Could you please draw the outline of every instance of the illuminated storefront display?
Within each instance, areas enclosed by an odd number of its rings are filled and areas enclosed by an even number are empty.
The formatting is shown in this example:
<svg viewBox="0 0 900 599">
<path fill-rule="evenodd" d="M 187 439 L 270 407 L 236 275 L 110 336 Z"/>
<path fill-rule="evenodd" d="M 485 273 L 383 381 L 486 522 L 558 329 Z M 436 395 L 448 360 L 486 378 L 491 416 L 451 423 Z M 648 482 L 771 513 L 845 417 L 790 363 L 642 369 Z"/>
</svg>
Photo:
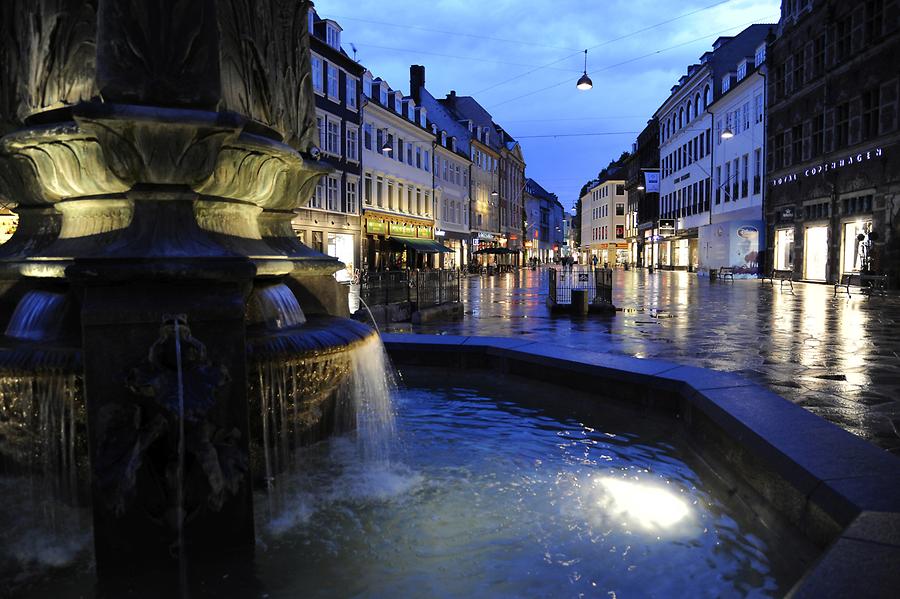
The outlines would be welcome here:
<svg viewBox="0 0 900 599">
<path fill-rule="evenodd" d="M 828 242 L 828 225 L 807 226 L 805 230 L 804 249 L 804 278 L 813 281 L 825 281 L 827 274 Z"/>
</svg>

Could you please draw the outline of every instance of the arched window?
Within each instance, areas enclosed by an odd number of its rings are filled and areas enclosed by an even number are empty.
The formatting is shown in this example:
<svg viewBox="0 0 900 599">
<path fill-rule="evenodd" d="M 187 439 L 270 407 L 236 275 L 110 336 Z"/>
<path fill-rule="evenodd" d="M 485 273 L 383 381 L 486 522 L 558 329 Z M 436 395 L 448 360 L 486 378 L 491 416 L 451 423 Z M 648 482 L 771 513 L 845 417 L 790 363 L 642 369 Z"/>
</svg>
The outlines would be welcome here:
<svg viewBox="0 0 900 599">
<path fill-rule="evenodd" d="M 691 122 L 690 121 L 692 117 L 692 103 L 690 99 L 687 104 L 687 110 L 686 114 L 687 122 Z M 694 116 L 696 115 L 695 111 L 694 113 L 693 112 Z"/>
<path fill-rule="evenodd" d="M 694 112 L 694 117 L 697 117 L 703 109 L 701 105 L 702 100 L 699 92 L 695 95 Z"/>
<path fill-rule="evenodd" d="M 678 124 L 678 128 L 681 129 L 684 125 L 684 108 L 682 107 L 679 111 Z"/>
<path fill-rule="evenodd" d="M 711 88 L 708 84 L 705 88 L 705 93 L 704 91 L 705 98 L 705 102 L 706 106 L 709 106 L 712 102 L 712 90 Z"/>
</svg>

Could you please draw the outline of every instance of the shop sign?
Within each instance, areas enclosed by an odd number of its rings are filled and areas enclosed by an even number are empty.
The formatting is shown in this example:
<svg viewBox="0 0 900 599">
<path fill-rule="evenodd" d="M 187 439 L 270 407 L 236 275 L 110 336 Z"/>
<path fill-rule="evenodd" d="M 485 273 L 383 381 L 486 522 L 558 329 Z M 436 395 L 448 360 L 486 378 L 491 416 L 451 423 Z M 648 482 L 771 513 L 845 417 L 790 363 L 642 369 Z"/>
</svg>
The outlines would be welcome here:
<svg viewBox="0 0 900 599">
<path fill-rule="evenodd" d="M 382 221 L 370 220 L 366 220 L 366 231 L 368 234 L 381 235 L 387 234 L 387 227 L 386 223 Z"/>
<path fill-rule="evenodd" d="M 663 236 L 674 235 L 675 231 L 675 220 L 671 219 L 660 219 L 659 222 L 659 234 Z"/>
<path fill-rule="evenodd" d="M 417 226 L 416 229 L 416 236 L 420 238 L 424 238 L 431 239 L 432 237 L 432 228 L 429 226 Z"/>
<path fill-rule="evenodd" d="M 402 223 L 392 222 L 390 224 L 390 234 L 392 235 L 410 237 L 416 237 L 416 226 L 406 224 Z"/>
<path fill-rule="evenodd" d="M 781 210 L 779 214 L 779 222 L 793 222 L 795 215 L 793 207 L 786 207 Z"/>
<path fill-rule="evenodd" d="M 440 229 L 436 229 L 434 233 L 435 236 L 438 237 L 442 237 L 446 235 L 446 233 L 445 231 Z"/>
<path fill-rule="evenodd" d="M 857 153 L 834 161 L 828 162 L 793 173 L 771 180 L 772 186 L 777 186 L 796 181 L 803 177 L 811 177 L 832 170 L 836 170 L 848 166 L 883 156 L 883 148 L 875 148 L 866 151 Z"/>
<path fill-rule="evenodd" d="M 494 239 L 494 235 L 492 233 L 486 232 L 478 232 L 476 236 L 480 239 L 487 240 L 492 240 Z"/>
<path fill-rule="evenodd" d="M 659 193 L 659 171 L 644 171 L 645 183 L 645 193 Z"/>
</svg>

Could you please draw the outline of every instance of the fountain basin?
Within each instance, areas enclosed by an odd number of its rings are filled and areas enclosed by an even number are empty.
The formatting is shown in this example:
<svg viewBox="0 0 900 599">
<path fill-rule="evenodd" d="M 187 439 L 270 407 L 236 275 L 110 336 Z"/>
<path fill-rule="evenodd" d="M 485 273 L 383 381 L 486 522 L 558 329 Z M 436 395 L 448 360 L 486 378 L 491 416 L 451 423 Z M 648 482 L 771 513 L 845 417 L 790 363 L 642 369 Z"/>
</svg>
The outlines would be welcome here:
<svg viewBox="0 0 900 599">
<path fill-rule="evenodd" d="M 679 420 L 693 447 L 731 486 L 762 514 L 785 520 L 822 552 L 791 591 L 791 597 L 849 596 L 867 594 L 880 597 L 900 584 L 900 525 L 900 460 L 738 375 L 671 363 L 534 343 L 520 339 L 388 334 L 383 337 L 389 354 L 397 367 L 442 366 L 512 374 L 566 388 L 602 394 L 602 399 L 650 414 L 664 414 Z"/>
</svg>

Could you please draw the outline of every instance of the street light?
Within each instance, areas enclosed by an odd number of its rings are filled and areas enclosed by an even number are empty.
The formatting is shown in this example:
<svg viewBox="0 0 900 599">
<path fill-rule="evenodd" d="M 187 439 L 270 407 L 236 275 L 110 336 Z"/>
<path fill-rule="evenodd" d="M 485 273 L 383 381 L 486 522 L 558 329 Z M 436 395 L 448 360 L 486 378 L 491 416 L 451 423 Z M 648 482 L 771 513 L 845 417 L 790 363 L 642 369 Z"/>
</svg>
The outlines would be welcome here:
<svg viewBox="0 0 900 599">
<path fill-rule="evenodd" d="M 498 197 L 499 195 L 499 193 L 495 190 L 493 190 L 490 195 L 493 197 Z"/>
<path fill-rule="evenodd" d="M 721 138 L 724 140 L 730 139 L 730 138 L 734 137 L 734 134 L 730 128 L 726 127 L 726 128 L 721 134 Z"/>
<path fill-rule="evenodd" d="M 639 191 L 643 191 L 645 190 L 645 186 L 641 185 L 639 185 L 635 188 Z"/>
<path fill-rule="evenodd" d="M 586 71 L 587 49 L 584 49 L 584 72 L 577 82 L 576 88 L 580 90 L 590 90 L 593 86 L 592 81 L 588 75 Z"/>
</svg>

